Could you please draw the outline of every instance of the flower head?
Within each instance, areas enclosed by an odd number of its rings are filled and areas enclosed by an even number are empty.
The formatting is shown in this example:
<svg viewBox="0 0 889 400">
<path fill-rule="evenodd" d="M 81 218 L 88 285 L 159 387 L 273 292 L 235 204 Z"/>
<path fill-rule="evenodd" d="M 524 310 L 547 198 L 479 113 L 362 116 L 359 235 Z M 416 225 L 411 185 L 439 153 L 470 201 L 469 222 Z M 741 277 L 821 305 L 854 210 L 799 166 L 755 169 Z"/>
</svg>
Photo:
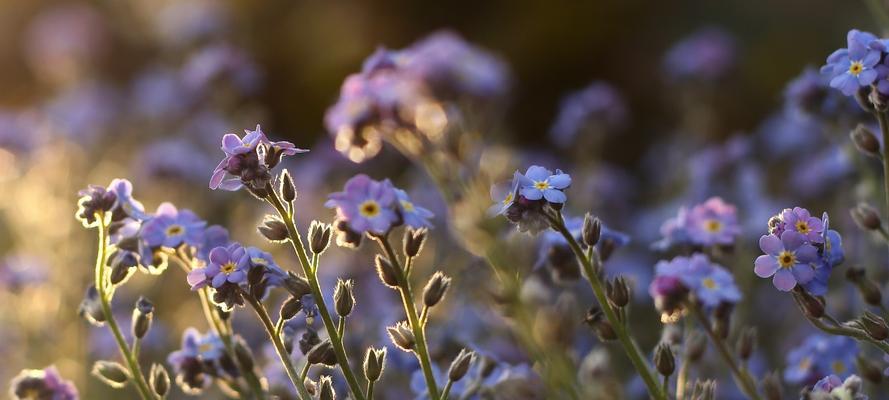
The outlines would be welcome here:
<svg viewBox="0 0 889 400">
<path fill-rule="evenodd" d="M 226 283 L 241 284 L 246 282 L 248 269 L 248 259 L 246 256 L 246 250 L 240 244 L 234 243 L 226 247 L 217 247 L 211 250 L 209 254 L 209 264 L 205 267 L 195 269 L 188 274 L 187 280 L 193 291 L 209 285 L 214 288 L 219 289 Z"/>
<path fill-rule="evenodd" d="M 180 349 L 169 354 L 167 361 L 172 367 L 177 383 L 187 394 L 198 394 L 211 384 L 213 376 L 220 376 L 224 365 L 228 360 L 222 340 L 213 331 L 203 335 L 193 328 L 188 328 L 183 332 L 182 344 Z"/>
<path fill-rule="evenodd" d="M 878 73 L 875 67 L 881 60 L 882 52 L 886 50 L 885 45 L 873 34 L 853 29 L 847 33 L 847 47 L 833 52 L 827 59 L 827 64 L 820 70 L 831 77 L 830 86 L 840 90 L 844 94 L 849 96 L 855 93 L 859 88 L 871 85 L 878 78 Z"/>
<path fill-rule="evenodd" d="M 75 217 L 86 227 L 97 226 L 96 213 L 105 213 L 113 211 L 117 205 L 117 197 L 116 193 L 100 186 L 94 185 L 91 185 L 86 189 L 79 191 L 80 198 L 78 202 L 78 209 Z"/>
<path fill-rule="evenodd" d="M 698 252 L 689 257 L 678 256 L 669 261 L 659 261 L 655 268 L 655 278 L 649 288 L 649 293 L 655 300 L 657 308 L 668 315 L 680 307 L 680 303 L 686 294 L 692 294 L 706 309 L 713 309 L 724 303 L 733 304 L 739 302 L 742 296 L 731 273 L 722 267 L 714 263 L 705 255 Z"/>
<path fill-rule="evenodd" d="M 728 245 L 733 243 L 741 231 L 737 218 L 736 207 L 727 203 L 718 197 L 713 197 L 701 204 L 694 206 L 687 214 L 686 227 L 688 231 L 689 240 L 693 243 L 705 246 L 712 245 Z"/>
<path fill-rule="evenodd" d="M 397 195 L 393 186 L 389 180 L 376 181 L 363 174 L 359 174 L 348 180 L 345 185 L 344 191 L 330 194 L 325 206 L 329 208 L 336 208 L 338 219 L 345 222 L 351 230 L 360 234 L 367 232 L 378 234 L 384 234 L 400 219 L 396 209 Z"/>
<path fill-rule="evenodd" d="M 64 380 L 53 365 L 42 370 L 23 370 L 11 381 L 10 394 L 11 398 L 15 400 L 28 400 L 32 399 L 49 400 L 79 400 L 78 391 L 71 381 Z"/>
<path fill-rule="evenodd" d="M 666 55 L 664 61 L 664 66 L 669 76 L 676 80 L 714 81 L 724 77 L 735 64 L 736 54 L 736 48 L 733 38 L 723 30 L 716 28 L 706 28 L 684 39 L 674 46 Z"/>
<path fill-rule="evenodd" d="M 571 177 L 560 170 L 556 170 L 555 174 L 546 168 L 534 165 L 528 168 L 524 175 L 519 175 L 520 194 L 525 198 L 529 200 L 534 201 L 544 198 L 547 202 L 560 204 L 565 202 L 568 199 L 564 192 L 571 184 Z"/>
<path fill-rule="evenodd" d="M 240 137 L 235 134 L 227 134 L 223 136 L 221 148 L 226 155 L 214 170 L 210 182 L 209 187 L 214 190 L 218 188 L 233 191 L 245 186 L 254 190 L 262 190 L 267 183 L 271 180 L 270 169 L 275 167 L 283 156 L 307 152 L 307 150 L 297 148 L 292 143 L 284 141 L 276 142 L 270 142 L 258 124 L 254 131 L 245 130 L 245 137 Z M 227 174 L 235 177 L 226 179 Z"/>
<path fill-rule="evenodd" d="M 794 231 L 786 231 L 779 236 L 775 235 L 765 235 L 760 238 L 760 248 L 765 254 L 758 257 L 755 262 L 755 273 L 762 278 L 773 277 L 773 285 L 781 291 L 789 291 L 798 284 L 806 284 L 814 278 L 815 272 L 810 264 L 818 260 L 818 252 L 816 248 L 807 242 L 803 235 Z"/>
<path fill-rule="evenodd" d="M 172 203 L 164 202 L 158 208 L 156 214 L 142 225 L 141 235 L 147 245 L 153 248 L 159 247 L 176 248 L 184 243 L 193 246 L 198 246 L 202 244 L 204 230 L 206 223 L 190 210 L 178 210 Z"/>
<path fill-rule="evenodd" d="M 413 203 L 407 193 L 403 189 L 394 188 L 397 199 L 398 209 L 403 220 L 406 225 L 417 229 L 432 226 L 429 220 L 435 215 L 430 211 Z"/>
<path fill-rule="evenodd" d="M 851 375 L 858 349 L 856 342 L 848 337 L 814 334 L 807 337 L 802 344 L 790 351 L 787 356 L 787 367 L 784 372 L 784 378 L 788 383 L 803 384 L 811 384 L 821 377 L 832 374 L 837 376 L 841 379 Z"/>
<path fill-rule="evenodd" d="M 807 209 L 799 207 L 795 207 L 792 209 L 785 209 L 781 214 L 781 220 L 783 221 L 785 230 L 794 231 L 804 236 L 806 240 L 812 243 L 822 243 L 824 228 L 822 220 L 812 216 Z"/>
<path fill-rule="evenodd" d="M 628 111 L 625 101 L 619 92 L 614 87 L 607 83 L 598 81 L 577 92 L 569 94 L 561 100 L 559 112 L 550 132 L 553 142 L 562 147 L 568 147 L 583 134 L 600 137 L 618 130 L 626 124 Z"/>
</svg>

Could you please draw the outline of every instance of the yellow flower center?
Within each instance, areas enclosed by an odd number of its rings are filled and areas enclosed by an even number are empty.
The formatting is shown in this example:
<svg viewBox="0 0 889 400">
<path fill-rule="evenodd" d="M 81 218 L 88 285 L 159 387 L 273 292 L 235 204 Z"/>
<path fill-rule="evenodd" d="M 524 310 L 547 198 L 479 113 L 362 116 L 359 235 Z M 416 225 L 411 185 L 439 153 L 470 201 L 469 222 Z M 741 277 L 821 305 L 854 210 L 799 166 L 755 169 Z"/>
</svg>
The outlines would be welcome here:
<svg viewBox="0 0 889 400">
<path fill-rule="evenodd" d="M 703 286 L 708 289 L 712 289 L 716 288 L 717 284 L 716 283 L 713 279 L 708 277 L 709 278 L 705 278 L 702 282 Z"/>
<path fill-rule="evenodd" d="M 537 189 L 542 190 L 546 190 L 550 188 L 550 184 L 546 181 L 537 181 L 534 183 L 534 187 Z"/>
<path fill-rule="evenodd" d="M 811 230 L 807 222 L 803 221 L 797 221 L 796 225 L 795 223 L 796 229 L 797 231 L 802 234 L 808 234 Z"/>
<path fill-rule="evenodd" d="M 811 358 L 809 357 L 805 357 L 799 362 L 798 367 L 800 369 L 804 370 L 808 370 L 811 365 Z"/>
<path fill-rule="evenodd" d="M 169 236 L 176 236 L 182 234 L 184 231 L 184 227 L 180 225 L 176 224 L 172 225 L 170 225 L 166 230 L 166 235 Z"/>
<path fill-rule="evenodd" d="M 514 196 L 515 195 L 511 192 L 507 194 L 503 201 L 502 200 L 503 205 L 507 205 L 511 203 L 513 200 Z"/>
<path fill-rule="evenodd" d="M 220 266 L 220 268 L 222 272 L 226 275 L 229 275 L 236 270 L 237 266 L 234 262 L 230 261 Z"/>
<path fill-rule="evenodd" d="M 711 233 L 716 233 L 721 231 L 723 226 L 723 224 L 719 221 L 715 219 L 710 219 L 705 222 L 705 230 L 706 230 Z"/>
<path fill-rule="evenodd" d="M 364 202 L 359 206 L 359 211 L 361 215 L 368 218 L 377 216 L 380 212 L 380 206 L 376 201 L 372 200 L 368 200 Z"/>
<path fill-rule="evenodd" d="M 263 258 L 259 257 L 254 257 L 252 258 L 251 259 L 251 263 L 257 266 L 263 266 L 267 265 L 267 261 Z"/>
<path fill-rule="evenodd" d="M 24 400 L 35 400 L 40 399 L 40 390 L 38 389 L 31 388 L 29 389 L 28 389 L 23 393 L 21 398 Z"/>
<path fill-rule="evenodd" d="M 778 255 L 777 259 L 781 268 L 790 268 L 795 265 L 797 260 L 795 254 L 789 251 L 784 250 Z"/>
<path fill-rule="evenodd" d="M 845 364 L 838 360 L 839 361 L 834 361 L 831 365 L 831 367 L 836 374 L 841 374 L 845 372 L 846 368 Z"/>
<path fill-rule="evenodd" d="M 408 212 L 413 212 L 415 208 L 412 202 L 403 200 L 400 202 L 404 210 Z"/>
<path fill-rule="evenodd" d="M 851 62 L 849 67 L 849 71 L 852 75 L 857 76 L 864 70 L 864 66 L 862 62 L 860 61 L 855 61 Z"/>
<path fill-rule="evenodd" d="M 209 343 L 204 343 L 200 345 L 199 344 L 198 351 L 201 353 L 205 353 L 211 350 L 212 349 L 212 345 Z"/>
</svg>

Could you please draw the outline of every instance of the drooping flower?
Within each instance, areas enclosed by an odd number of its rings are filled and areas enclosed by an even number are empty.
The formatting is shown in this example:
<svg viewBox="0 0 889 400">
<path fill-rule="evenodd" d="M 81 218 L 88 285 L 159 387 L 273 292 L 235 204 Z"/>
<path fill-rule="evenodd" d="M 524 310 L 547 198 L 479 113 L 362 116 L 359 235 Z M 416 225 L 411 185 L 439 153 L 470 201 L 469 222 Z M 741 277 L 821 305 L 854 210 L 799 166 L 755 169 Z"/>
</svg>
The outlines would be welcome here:
<svg viewBox="0 0 889 400">
<path fill-rule="evenodd" d="M 284 141 L 270 142 L 258 124 L 254 131 L 245 130 L 245 136 L 241 138 L 235 134 L 227 134 L 223 136 L 221 148 L 226 155 L 215 168 L 208 187 L 214 190 L 218 188 L 231 191 L 237 190 L 246 185 L 250 188 L 256 190 L 263 189 L 266 184 L 271 181 L 270 169 L 274 167 L 283 156 L 307 152 L 308 150 L 296 148 L 292 143 Z M 234 178 L 225 179 L 227 174 L 233 175 Z"/>
<path fill-rule="evenodd" d="M 149 247 L 155 248 L 161 246 L 174 249 L 184 243 L 193 246 L 199 246 L 203 240 L 203 234 L 206 223 L 190 210 L 178 210 L 173 204 L 165 202 L 158 207 L 156 214 L 142 225 L 141 236 Z"/>
<path fill-rule="evenodd" d="M 247 251 L 240 244 L 234 243 L 226 247 L 217 247 L 211 250 L 209 254 L 209 264 L 205 267 L 195 269 L 188 274 L 187 280 L 193 290 L 199 289 L 208 285 L 219 290 L 225 283 L 241 284 L 246 282 L 248 269 L 248 257 L 245 257 Z"/>
<path fill-rule="evenodd" d="M 384 234 L 400 219 L 395 209 L 397 198 L 394 188 L 389 180 L 376 181 L 363 174 L 359 174 L 348 180 L 345 185 L 344 191 L 330 194 L 325 206 L 329 208 L 336 208 L 338 219 L 346 223 L 352 231 L 361 234 L 368 232 L 376 234 Z"/>
<path fill-rule="evenodd" d="M 435 216 L 433 213 L 427 209 L 419 206 L 412 202 L 407 193 L 403 189 L 394 188 L 398 202 L 398 209 L 405 225 L 418 229 L 425 227 L 431 227 L 432 225 L 429 219 Z"/>
<path fill-rule="evenodd" d="M 10 387 L 10 395 L 13 400 L 29 400 L 33 399 L 46 400 L 79 400 L 78 391 L 71 381 L 66 380 L 60 376 L 55 366 L 50 366 L 42 370 L 27 369 L 20 372 L 16 377 L 12 379 Z"/>
<path fill-rule="evenodd" d="M 543 199 L 551 203 L 562 204 L 568 199 L 564 192 L 571 184 L 571 177 L 560 170 L 556 170 L 555 174 L 551 171 L 543 167 L 534 165 L 528 168 L 524 175 L 519 175 L 520 194 L 525 198 L 532 201 Z"/>
<path fill-rule="evenodd" d="M 759 277 L 766 278 L 773 277 L 773 285 L 781 291 L 789 291 L 799 284 L 806 284 L 814 278 L 815 274 L 810 264 L 818 260 L 818 252 L 815 247 L 807 243 L 804 236 L 794 231 L 784 231 L 781 236 L 773 235 L 765 235 L 760 238 L 760 248 L 765 254 L 756 258 L 754 271 Z"/>
<path fill-rule="evenodd" d="M 871 85 L 878 78 L 878 73 L 875 67 L 881 61 L 882 52 L 886 50 L 885 46 L 874 34 L 853 29 L 847 33 L 847 47 L 834 51 L 827 59 L 827 64 L 820 70 L 831 77 L 830 86 L 840 90 L 844 94 L 848 96 L 853 95 L 859 88 Z"/>
</svg>

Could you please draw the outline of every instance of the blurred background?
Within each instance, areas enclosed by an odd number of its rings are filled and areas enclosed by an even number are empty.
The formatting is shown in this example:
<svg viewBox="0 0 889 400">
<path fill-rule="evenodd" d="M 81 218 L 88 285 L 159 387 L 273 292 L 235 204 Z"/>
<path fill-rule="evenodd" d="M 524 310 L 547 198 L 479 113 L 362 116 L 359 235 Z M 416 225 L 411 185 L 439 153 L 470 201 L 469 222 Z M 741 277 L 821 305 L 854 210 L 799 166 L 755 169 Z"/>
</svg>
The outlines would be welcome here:
<svg viewBox="0 0 889 400">
<path fill-rule="evenodd" d="M 48 1 L 5 0 L 0 5 L 0 183 L 0 325 L 0 383 L 10 380 L 21 368 L 42 368 L 53 363 L 80 388 L 83 399 L 120 398 L 88 375 L 92 360 L 117 356 L 109 335 L 78 318 L 76 308 L 91 277 L 95 238 L 73 219 L 77 191 L 89 183 L 105 185 L 115 176 L 133 180 L 137 196 L 151 211 L 163 200 L 194 210 L 211 223 L 225 225 L 237 240 L 274 250 L 282 265 L 293 264 L 292 255 L 260 240 L 254 229 L 266 210 L 243 193 L 210 192 L 206 183 L 221 154 L 218 148 L 222 134 L 253 128 L 258 122 L 271 138 L 290 141 L 313 152 L 289 162 L 300 192 L 301 224 L 313 218 L 330 221 L 334 214 L 321 206 L 327 195 L 357 171 L 393 178 L 438 215 L 437 226 L 452 226 L 447 206 L 421 169 L 403 172 L 410 161 L 385 145 L 380 155 L 357 165 L 338 153 L 324 115 L 338 100 L 341 86 L 379 46 L 400 50 L 435 32 L 448 29 L 502 61 L 509 85 L 497 99 L 491 132 L 478 132 L 482 141 L 503 149 L 508 166 L 543 160 L 551 168 L 576 166 L 576 216 L 591 208 L 613 226 L 631 235 L 636 251 L 616 258 L 623 271 L 638 271 L 637 301 L 651 308 L 645 289 L 656 257 L 646 250 L 658 237 L 658 225 L 679 207 L 718 194 L 737 204 L 752 225 L 746 250 L 752 252 L 768 216 L 791 204 L 778 200 L 807 198 L 813 210 L 831 211 L 837 226 L 851 227 L 846 211 L 850 199 L 880 192 L 847 179 L 873 172 L 856 173 L 846 134 L 857 118 L 804 120 L 789 112 L 784 88 L 808 66 L 819 67 L 829 53 L 845 44 L 845 34 L 851 27 L 880 33 L 879 1 L 625 1 L 619 2 L 455 1 L 438 4 L 410 1 L 351 2 L 210 0 Z M 510 338 L 487 338 L 485 321 L 506 327 L 476 274 L 491 277 L 471 254 L 461 242 L 452 229 L 440 229 L 423 268 L 451 265 L 461 285 L 452 310 L 477 330 L 440 323 L 441 349 L 451 342 L 483 343 L 502 360 L 517 364 L 529 361 Z M 138 276 L 114 299 L 122 321 L 128 321 L 132 304 L 141 293 L 156 301 L 159 320 L 146 342 L 144 356 L 160 361 L 176 348 L 185 326 L 205 328 L 198 302 L 176 270 L 158 277 Z M 594 142 L 572 147 L 574 133 L 556 134 L 563 99 L 594 82 L 606 82 L 621 99 L 599 119 L 620 116 L 613 125 L 597 128 Z M 392 304 L 397 300 L 376 282 L 369 254 L 334 250 L 325 262 L 328 294 L 338 273 L 357 278 L 365 296 L 380 296 Z M 818 154 L 824 165 L 796 171 L 770 168 L 794 163 L 777 154 L 808 146 L 807 134 L 823 143 L 842 143 L 839 153 Z M 785 176 L 804 182 L 835 179 L 838 194 L 786 189 Z M 236 323 L 261 355 L 263 335 L 249 313 L 238 313 Z M 761 361 L 776 370 L 796 339 L 770 343 Z M 365 336 L 356 339 L 355 347 L 386 344 L 382 325 L 368 317 Z M 402 360 L 403 373 L 391 378 L 392 398 L 410 393 L 411 360 Z M 593 345 L 587 329 L 583 335 L 576 358 L 582 359 Z M 805 325 L 764 318 L 791 333 Z M 669 60 L 676 54 L 705 62 L 689 66 Z M 396 321 L 378 305 L 364 313 Z M 703 38 L 699 45 L 682 50 L 683 39 Z M 657 333 L 641 333 L 645 344 L 657 341 Z M 733 263 L 746 268 L 752 254 Z M 747 160 L 767 160 L 754 168 Z M 654 320 L 653 310 L 638 315 Z M 618 380 L 633 381 L 622 371 Z M 537 260 L 530 254 L 527 269 Z"/>
</svg>

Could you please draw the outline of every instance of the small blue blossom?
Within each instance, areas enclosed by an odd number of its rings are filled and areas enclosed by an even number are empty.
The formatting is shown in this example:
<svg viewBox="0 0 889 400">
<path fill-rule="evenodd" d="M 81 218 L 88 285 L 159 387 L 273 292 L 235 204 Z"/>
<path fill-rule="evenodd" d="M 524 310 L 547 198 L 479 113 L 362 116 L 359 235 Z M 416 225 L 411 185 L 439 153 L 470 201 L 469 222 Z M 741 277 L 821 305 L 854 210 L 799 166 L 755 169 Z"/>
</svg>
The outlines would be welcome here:
<svg viewBox="0 0 889 400">
<path fill-rule="evenodd" d="M 840 90 L 844 94 L 849 96 L 855 93 L 859 88 L 868 86 L 875 82 L 878 77 L 878 73 L 875 67 L 881 61 L 882 53 L 887 47 L 872 34 L 853 29 L 847 33 L 847 47 L 833 52 L 827 59 L 827 65 L 821 68 L 822 73 L 831 76 L 830 86 Z"/>
<path fill-rule="evenodd" d="M 784 231 L 781 236 L 773 235 L 765 235 L 760 238 L 760 248 L 766 254 L 757 257 L 754 270 L 758 277 L 766 278 L 773 277 L 773 283 L 776 288 L 782 291 L 789 291 L 798 284 L 805 284 L 812 280 L 815 274 L 810 264 L 818 260 L 818 253 L 815 247 L 807 243 L 804 236 L 794 231 Z"/>
<path fill-rule="evenodd" d="M 222 340 L 213 332 L 202 335 L 194 328 L 188 328 L 183 332 L 182 344 L 180 349 L 169 354 L 167 361 L 172 367 L 173 373 L 176 377 L 177 384 L 188 394 L 197 394 L 211 385 L 212 376 L 220 375 L 216 371 L 220 369 L 220 363 L 225 356 L 225 349 Z"/>
<path fill-rule="evenodd" d="M 551 171 L 543 167 L 534 165 L 528 168 L 524 175 L 519 175 L 520 194 L 527 200 L 536 201 L 545 198 L 547 202 L 560 204 L 565 202 L 568 199 L 563 190 L 568 188 L 571 183 L 571 177 L 560 170 L 556 170 L 555 174 Z"/>
<path fill-rule="evenodd" d="M 184 243 L 193 246 L 199 246 L 203 240 L 203 233 L 206 223 L 190 210 L 178 210 L 172 203 L 164 202 L 158 208 L 156 214 L 142 225 L 141 236 L 149 247 L 155 248 L 161 246 L 169 248 L 176 248 Z"/>
<path fill-rule="evenodd" d="M 425 227 L 431 227 L 432 225 L 429 220 L 435 215 L 430 211 L 413 203 L 407 193 L 403 189 L 394 188 L 398 203 L 398 209 L 405 225 L 418 229 Z"/>
<path fill-rule="evenodd" d="M 209 285 L 217 289 L 221 287 L 226 283 L 241 284 L 246 282 L 249 263 L 249 258 L 245 257 L 246 251 L 241 245 L 234 243 L 226 247 L 217 247 L 210 251 L 209 256 L 209 263 L 206 267 L 202 267 L 192 270 L 188 275 L 187 280 L 193 291 Z"/>
<path fill-rule="evenodd" d="M 338 218 L 346 223 L 351 230 L 358 233 L 370 232 L 377 234 L 384 234 L 399 220 L 398 215 L 395 209 L 397 195 L 394 188 L 389 180 L 376 181 L 363 174 L 359 174 L 348 180 L 345 185 L 344 191 L 330 194 L 325 206 L 329 208 L 336 208 Z"/>
<path fill-rule="evenodd" d="M 515 171 L 512 181 L 495 184 L 491 188 L 491 197 L 494 202 L 494 204 L 488 208 L 488 215 L 493 216 L 500 215 L 504 215 L 508 209 L 512 206 L 518 197 L 519 193 L 519 177 L 522 175 L 517 171 Z"/>
<path fill-rule="evenodd" d="M 795 384 L 812 384 L 819 378 L 829 374 L 833 374 L 843 378 L 850 376 L 854 367 L 858 346 L 853 339 L 841 336 L 832 336 L 818 333 L 808 336 L 800 346 L 796 347 L 789 352 L 786 359 L 787 367 L 784 371 L 784 381 Z"/>
</svg>

